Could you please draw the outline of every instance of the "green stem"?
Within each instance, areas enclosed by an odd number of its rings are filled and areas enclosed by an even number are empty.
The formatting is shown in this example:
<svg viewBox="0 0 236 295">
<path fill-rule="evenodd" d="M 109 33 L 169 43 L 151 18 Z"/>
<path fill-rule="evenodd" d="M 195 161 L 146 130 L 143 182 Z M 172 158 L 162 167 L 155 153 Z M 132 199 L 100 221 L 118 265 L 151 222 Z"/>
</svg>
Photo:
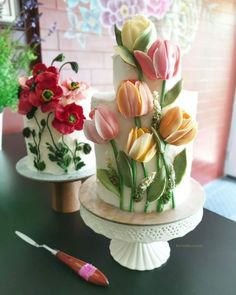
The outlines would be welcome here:
<svg viewBox="0 0 236 295">
<path fill-rule="evenodd" d="M 161 153 L 161 157 L 164 164 L 165 169 L 167 178 L 167 182 L 169 179 L 169 169 L 166 162 L 165 158 L 164 153 Z M 172 196 L 171 194 L 172 204 L 172 208 L 176 208 L 175 207 L 174 192 L 173 191 L 171 192 Z"/>
<path fill-rule="evenodd" d="M 59 73 L 63 67 L 67 64 L 71 64 L 71 62 L 65 62 L 59 69 Z"/>
<path fill-rule="evenodd" d="M 42 131 L 41 128 L 41 127 L 38 121 L 36 116 L 34 114 L 34 118 L 36 122 L 36 123 L 38 126 L 40 133 Z"/>
<path fill-rule="evenodd" d="M 73 162 L 76 169 L 75 156 L 75 155 L 68 145 L 66 144 L 64 139 L 64 135 L 62 135 L 62 140 L 63 144 L 67 147 L 72 156 Z"/>
<path fill-rule="evenodd" d="M 36 156 L 37 164 L 39 162 L 40 158 L 39 148 L 37 143 L 35 139 L 35 136 L 32 136 L 33 138 L 34 143 L 36 148 L 37 148 L 37 158 Z"/>
<path fill-rule="evenodd" d="M 136 127 L 141 128 L 141 122 L 140 117 L 134 117 L 135 125 Z"/>
<path fill-rule="evenodd" d="M 175 207 L 175 202 L 174 193 L 172 190 L 171 194 L 172 206 L 173 210 Z"/>
<path fill-rule="evenodd" d="M 144 176 L 146 179 L 148 177 L 148 173 L 146 169 L 145 165 L 142 161 L 141 165 L 143 170 Z M 146 197 L 145 209 L 144 207 L 144 212 L 147 213 L 148 209 L 150 203 Z M 147 190 L 148 192 L 148 189 Z"/>
<path fill-rule="evenodd" d="M 136 191 L 136 185 L 137 173 L 137 169 L 135 160 L 132 159 L 131 161 L 131 165 L 133 178 L 133 186 L 131 188 L 131 195 L 130 200 L 129 211 L 132 212 L 134 211 L 134 199 Z"/>
<path fill-rule="evenodd" d="M 143 81 L 144 80 L 143 75 L 142 69 L 137 60 L 135 57 L 136 56 L 133 56 L 135 61 L 135 64 L 137 69 L 138 79 L 139 81 Z"/>
<path fill-rule="evenodd" d="M 120 198 L 120 209 L 123 210 L 124 208 L 124 183 L 122 175 L 120 172 L 117 160 L 118 152 L 116 144 L 114 140 L 113 139 L 111 140 L 110 141 L 113 151 L 116 163 L 118 174 L 120 182 L 119 184 Z"/>
<path fill-rule="evenodd" d="M 162 84 L 162 88 L 160 100 L 160 105 L 162 109 L 163 107 L 164 99 L 166 87 L 166 80 L 163 80 Z"/>
<path fill-rule="evenodd" d="M 52 134 L 48 123 L 50 115 L 53 113 L 51 111 L 48 115 L 46 122 L 47 128 L 49 132 L 51 138 L 54 146 L 56 149 L 57 151 L 58 149 L 58 148 L 55 142 Z"/>
</svg>

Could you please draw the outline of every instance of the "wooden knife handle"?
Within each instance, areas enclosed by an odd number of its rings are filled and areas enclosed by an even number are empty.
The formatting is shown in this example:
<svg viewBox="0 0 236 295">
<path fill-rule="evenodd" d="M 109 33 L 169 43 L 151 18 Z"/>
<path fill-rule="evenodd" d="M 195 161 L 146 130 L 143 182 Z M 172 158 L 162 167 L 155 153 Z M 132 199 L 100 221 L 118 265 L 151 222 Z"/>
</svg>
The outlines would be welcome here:
<svg viewBox="0 0 236 295">
<path fill-rule="evenodd" d="M 85 262 L 69 255 L 61 251 L 58 251 L 56 255 L 57 258 L 61 261 L 66 264 L 72 269 L 81 277 L 85 280 L 94 284 L 100 285 L 103 286 L 108 286 L 109 282 L 106 276 L 99 270 L 94 266 L 91 264 Z"/>
</svg>

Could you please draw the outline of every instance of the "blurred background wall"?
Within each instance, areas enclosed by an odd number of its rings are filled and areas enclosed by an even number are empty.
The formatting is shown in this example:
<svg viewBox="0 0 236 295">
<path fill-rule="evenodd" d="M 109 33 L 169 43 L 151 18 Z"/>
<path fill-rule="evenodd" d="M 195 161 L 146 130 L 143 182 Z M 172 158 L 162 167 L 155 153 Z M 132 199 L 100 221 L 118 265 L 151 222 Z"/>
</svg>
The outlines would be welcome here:
<svg viewBox="0 0 236 295">
<path fill-rule="evenodd" d="M 210 17 L 207 13 L 202 13 L 195 37 L 188 52 L 183 58 L 183 69 L 184 89 L 198 91 L 199 95 L 198 112 L 199 133 L 194 145 L 194 158 L 192 175 L 203 184 L 222 175 L 232 112 L 233 99 L 235 90 L 236 72 L 236 0 L 223 0 L 219 1 L 208 1 L 216 4 Z M 64 34 L 69 34 L 71 23 L 68 19 L 68 12 L 66 3 L 62 0 L 40 0 L 40 10 L 43 14 L 40 21 L 41 31 L 41 38 L 46 40 L 42 42 L 42 58 L 45 63 L 49 63 L 58 53 L 63 52 L 68 60 L 77 60 L 80 66 L 79 79 L 87 82 L 95 88 L 103 91 L 112 90 L 112 58 L 114 41 L 106 30 L 102 30 L 101 36 L 94 33 L 80 33 L 80 36 L 86 35 L 86 47 L 82 48 L 75 37 L 66 38 Z M 20 132 L 22 128 L 22 117 L 6 110 L 4 116 L 4 132 Z M 48 30 L 53 22 L 57 22 L 57 29 L 51 36 L 47 38 Z M 74 75 L 69 69 L 65 71 L 65 76 Z"/>
</svg>

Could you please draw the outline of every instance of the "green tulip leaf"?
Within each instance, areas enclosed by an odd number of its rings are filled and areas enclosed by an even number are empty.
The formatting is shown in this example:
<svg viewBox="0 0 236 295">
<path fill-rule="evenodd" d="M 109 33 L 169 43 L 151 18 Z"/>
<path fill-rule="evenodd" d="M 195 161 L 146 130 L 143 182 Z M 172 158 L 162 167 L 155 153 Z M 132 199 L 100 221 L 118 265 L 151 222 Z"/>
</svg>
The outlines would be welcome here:
<svg viewBox="0 0 236 295">
<path fill-rule="evenodd" d="M 136 67 L 135 60 L 132 54 L 126 47 L 122 46 L 115 46 L 114 48 L 117 54 L 120 55 L 121 58 L 127 63 L 131 65 Z"/>
<path fill-rule="evenodd" d="M 113 193 L 117 196 L 120 197 L 120 194 L 118 188 L 113 184 L 109 178 L 109 174 L 107 170 L 105 169 L 97 169 L 97 177 L 100 182 L 104 185 L 104 187 Z"/>
<path fill-rule="evenodd" d="M 152 127 L 151 128 L 152 132 L 154 136 L 154 139 L 157 145 L 158 149 L 160 153 L 164 153 L 165 149 L 165 145 L 163 141 L 163 139 L 162 141 L 157 131 Z"/>
<path fill-rule="evenodd" d="M 180 93 L 182 89 L 182 85 L 183 83 L 182 79 L 180 80 L 168 91 L 166 93 L 164 98 L 163 107 L 165 107 L 171 104 L 176 100 Z"/>
<path fill-rule="evenodd" d="M 156 176 L 154 180 L 150 186 L 147 192 L 147 198 L 149 202 L 155 201 L 156 200 L 160 198 L 164 193 L 166 189 L 167 184 L 164 164 L 162 162 L 161 169 L 158 170 Z"/>
<path fill-rule="evenodd" d="M 121 31 L 116 27 L 118 26 L 114 25 L 115 36 L 116 40 L 118 46 L 123 46 L 121 34 Z"/>
<path fill-rule="evenodd" d="M 152 26 L 148 26 L 141 34 L 136 40 L 134 44 L 133 49 L 134 50 L 146 51 L 147 48 L 150 42 L 152 33 Z"/>
<path fill-rule="evenodd" d="M 173 164 L 174 169 L 175 173 L 175 181 L 176 185 L 180 183 L 185 173 L 187 165 L 187 160 L 186 149 L 185 149 L 179 153 L 175 158 Z"/>
<path fill-rule="evenodd" d="M 126 152 L 121 151 L 118 153 L 117 160 L 118 168 L 123 178 L 123 180 L 126 186 L 131 188 L 133 185 L 133 176 L 132 169 L 130 161 L 130 158 L 124 153 Z"/>
</svg>

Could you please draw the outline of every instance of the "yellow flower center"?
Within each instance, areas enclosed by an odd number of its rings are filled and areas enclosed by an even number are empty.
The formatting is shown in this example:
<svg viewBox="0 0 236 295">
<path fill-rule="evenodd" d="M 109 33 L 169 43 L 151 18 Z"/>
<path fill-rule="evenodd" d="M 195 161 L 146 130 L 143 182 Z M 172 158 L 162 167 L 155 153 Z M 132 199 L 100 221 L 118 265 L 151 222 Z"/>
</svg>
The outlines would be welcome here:
<svg viewBox="0 0 236 295">
<path fill-rule="evenodd" d="M 68 86 L 68 87 L 70 90 L 74 90 L 80 88 L 80 83 L 78 82 L 71 82 Z"/>
<path fill-rule="evenodd" d="M 51 101 L 54 94 L 53 91 L 46 89 L 44 90 L 43 91 L 41 96 L 43 100 L 43 101 L 47 102 Z"/>
</svg>

